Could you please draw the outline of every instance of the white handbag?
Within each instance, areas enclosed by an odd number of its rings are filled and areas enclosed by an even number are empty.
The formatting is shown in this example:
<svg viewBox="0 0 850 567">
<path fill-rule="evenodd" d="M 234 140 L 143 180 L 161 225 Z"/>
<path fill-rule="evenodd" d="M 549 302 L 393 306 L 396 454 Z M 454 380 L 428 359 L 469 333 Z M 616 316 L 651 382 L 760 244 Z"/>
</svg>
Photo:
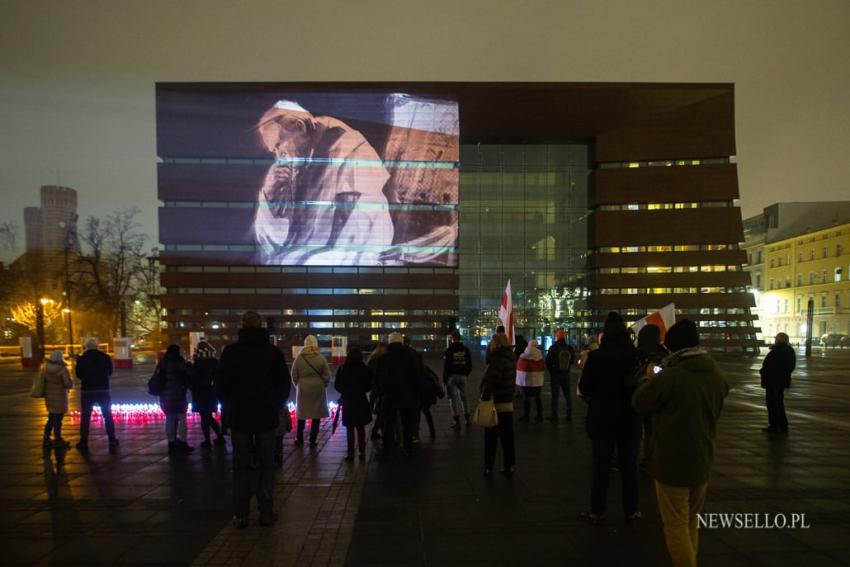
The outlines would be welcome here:
<svg viewBox="0 0 850 567">
<path fill-rule="evenodd" d="M 481 400 L 475 409 L 472 418 L 472 422 L 482 427 L 488 428 L 495 427 L 498 423 L 498 415 L 493 397 L 488 400 Z"/>
</svg>

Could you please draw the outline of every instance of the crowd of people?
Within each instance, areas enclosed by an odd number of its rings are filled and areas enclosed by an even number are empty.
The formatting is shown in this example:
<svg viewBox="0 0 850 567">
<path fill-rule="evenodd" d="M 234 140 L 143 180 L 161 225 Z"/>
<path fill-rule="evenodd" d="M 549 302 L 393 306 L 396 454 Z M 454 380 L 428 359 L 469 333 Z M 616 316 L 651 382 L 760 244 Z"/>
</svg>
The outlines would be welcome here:
<svg viewBox="0 0 850 567">
<path fill-rule="evenodd" d="M 729 383 L 707 351 L 700 348 L 698 327 L 690 320 L 681 320 L 665 331 L 654 325 L 645 325 L 635 337 L 619 313 L 611 312 L 598 336 L 586 342 L 577 354 L 560 329 L 545 356 L 536 341 L 517 336 L 513 344 L 500 326 L 489 342 L 479 392 L 473 397 L 493 404 L 497 418 L 484 431 L 484 476 L 492 475 L 499 447 L 502 454 L 501 475 L 513 476 L 517 462 L 514 434 L 514 401 L 520 393 L 523 412 L 518 421 L 527 422 L 544 420 L 541 393 L 548 371 L 552 396 L 549 420 L 557 422 L 563 395 L 567 421 L 572 420 L 572 390 L 587 404 L 585 427 L 593 448 L 589 509 L 580 516 L 593 526 L 605 522 L 611 464 L 620 471 L 622 508 L 626 523 L 639 521 L 639 461 L 653 478 L 668 548 L 675 565 L 695 565 L 698 538 L 696 516 L 703 506 L 713 458 L 714 437 Z M 213 347 L 203 341 L 195 348 L 191 362 L 184 359 L 177 344 L 168 347 L 148 386 L 159 398 L 170 453 L 186 453 L 195 450 L 187 442 L 188 393 L 200 418 L 204 449 L 223 444 L 228 431 L 232 441 L 235 527 L 247 527 L 251 494 L 256 494 L 261 526 L 276 521 L 273 503 L 275 469 L 282 465 L 284 434 L 292 428 L 288 406 L 291 390 L 295 389 L 295 446 L 303 447 L 306 424 L 310 420 L 309 448 L 317 448 L 321 421 L 329 417 L 327 392 L 333 371 L 311 334 L 290 367 L 281 350 L 272 344 L 257 312 L 246 312 L 236 342 L 226 347 L 217 360 Z M 367 425 L 379 460 L 411 454 L 420 440 L 420 426 L 423 416 L 432 440 L 437 432 L 430 408 L 447 396 L 454 432 L 471 426 L 474 412 L 467 391 L 474 358 L 456 331 L 443 355 L 442 378 L 433 372 L 403 334 L 393 333 L 375 347 L 367 360 L 360 349 L 352 348 L 333 379 L 347 441 L 346 461 L 367 459 Z M 75 363 L 81 407 L 79 450 L 87 450 L 92 407 L 99 405 L 111 450 L 119 446 L 110 407 L 111 360 L 92 340 Z M 40 372 L 48 418 L 44 431 L 44 447 L 66 448 L 71 444 L 62 437 L 62 423 L 73 383 L 61 351 L 54 351 Z M 788 432 L 783 399 L 796 359 L 785 335 L 779 334 L 760 371 L 769 411 L 768 432 Z M 570 380 L 574 368 L 579 370 L 575 384 Z M 214 418 L 220 406 L 221 424 Z"/>
</svg>

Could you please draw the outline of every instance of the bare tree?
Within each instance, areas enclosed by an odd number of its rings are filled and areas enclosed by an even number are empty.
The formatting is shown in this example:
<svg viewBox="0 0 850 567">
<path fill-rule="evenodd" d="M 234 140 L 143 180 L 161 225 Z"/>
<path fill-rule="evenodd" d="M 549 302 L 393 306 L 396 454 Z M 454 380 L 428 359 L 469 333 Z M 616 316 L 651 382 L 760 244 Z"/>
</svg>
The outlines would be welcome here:
<svg viewBox="0 0 850 567">
<path fill-rule="evenodd" d="M 89 216 L 79 235 L 83 248 L 75 263 L 76 300 L 83 308 L 101 313 L 110 321 L 110 332 L 123 331 L 126 324 L 128 310 L 137 297 L 144 293 L 145 268 L 147 260 L 143 251 L 146 238 L 135 219 L 140 210 L 133 208 L 113 213 L 104 219 Z"/>
<path fill-rule="evenodd" d="M 11 249 L 15 248 L 17 232 L 17 225 L 14 223 L 6 221 L 0 223 L 0 247 Z"/>
</svg>

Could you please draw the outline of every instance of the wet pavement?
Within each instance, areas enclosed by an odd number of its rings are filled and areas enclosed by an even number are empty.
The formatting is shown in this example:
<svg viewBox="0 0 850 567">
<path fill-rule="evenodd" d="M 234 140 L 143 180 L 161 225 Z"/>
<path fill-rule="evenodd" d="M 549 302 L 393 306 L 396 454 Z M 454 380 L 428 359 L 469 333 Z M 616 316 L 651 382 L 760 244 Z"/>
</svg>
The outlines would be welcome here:
<svg viewBox="0 0 850 567">
<path fill-rule="evenodd" d="M 517 473 L 513 478 L 482 477 L 483 431 L 450 431 L 447 403 L 441 400 L 435 412 L 438 430 L 435 441 L 424 438 L 413 457 L 346 464 L 344 430 L 333 435 L 325 423 L 317 451 L 293 447 L 291 435 L 286 438 L 284 469 L 277 479 L 275 502 L 281 518 L 273 527 L 236 530 L 230 526 L 230 447 L 168 458 L 162 420 L 154 414 L 124 415 L 117 420 L 120 449 L 109 454 L 99 419 L 93 422 L 89 452 L 42 450 L 41 433 L 45 417 L 43 403 L 28 396 L 32 373 L 0 362 L 0 424 L 6 433 L 0 452 L 0 564 L 7 565 L 461 565 L 620 565 L 627 563 L 669 565 L 650 478 L 641 476 L 641 524 L 625 527 L 619 507 L 619 477 L 612 470 L 608 518 L 604 527 L 590 527 L 577 518 L 589 506 L 590 446 L 583 429 L 584 405 L 577 401 L 572 423 L 517 423 Z M 817 352 L 808 362 L 801 357 L 792 389 L 785 395 L 791 431 L 787 436 L 763 434 L 766 417 L 757 371 L 761 359 L 733 358 L 721 360 L 733 386 L 721 419 L 706 512 L 805 513 L 810 529 L 702 529 L 700 535 L 699 565 L 850 565 L 850 351 Z M 113 384 L 113 402 L 154 402 L 144 389 L 152 367 L 117 372 Z M 78 439 L 78 419 L 66 416 L 65 436 L 74 443 Z M 201 439 L 198 421 L 191 420 L 189 441 L 197 447 Z M 470 386 L 474 392 L 480 364 Z"/>
</svg>

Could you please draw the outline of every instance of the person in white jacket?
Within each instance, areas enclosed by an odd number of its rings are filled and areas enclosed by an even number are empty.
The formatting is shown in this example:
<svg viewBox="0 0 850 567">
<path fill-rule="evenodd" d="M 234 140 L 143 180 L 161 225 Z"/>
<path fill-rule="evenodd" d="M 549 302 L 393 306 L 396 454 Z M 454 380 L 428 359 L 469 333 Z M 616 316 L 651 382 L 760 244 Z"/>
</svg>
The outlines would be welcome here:
<svg viewBox="0 0 850 567">
<path fill-rule="evenodd" d="M 330 366 L 319 350 L 316 336 L 310 335 L 304 339 L 304 347 L 294 362 L 292 368 L 292 380 L 296 387 L 296 413 L 297 425 L 295 446 L 303 446 L 303 436 L 307 418 L 311 420 L 310 443 L 311 448 L 316 447 L 321 419 L 329 416 L 326 394 L 326 388 L 330 380 Z"/>
<path fill-rule="evenodd" d="M 531 399 L 535 399 L 536 411 L 535 420 L 539 422 L 543 421 L 542 410 L 541 391 L 544 384 L 545 362 L 542 352 L 538 349 L 538 342 L 533 338 L 517 360 L 516 385 L 522 388 L 524 401 L 523 402 L 524 411 L 520 421 L 529 421 Z"/>
</svg>

